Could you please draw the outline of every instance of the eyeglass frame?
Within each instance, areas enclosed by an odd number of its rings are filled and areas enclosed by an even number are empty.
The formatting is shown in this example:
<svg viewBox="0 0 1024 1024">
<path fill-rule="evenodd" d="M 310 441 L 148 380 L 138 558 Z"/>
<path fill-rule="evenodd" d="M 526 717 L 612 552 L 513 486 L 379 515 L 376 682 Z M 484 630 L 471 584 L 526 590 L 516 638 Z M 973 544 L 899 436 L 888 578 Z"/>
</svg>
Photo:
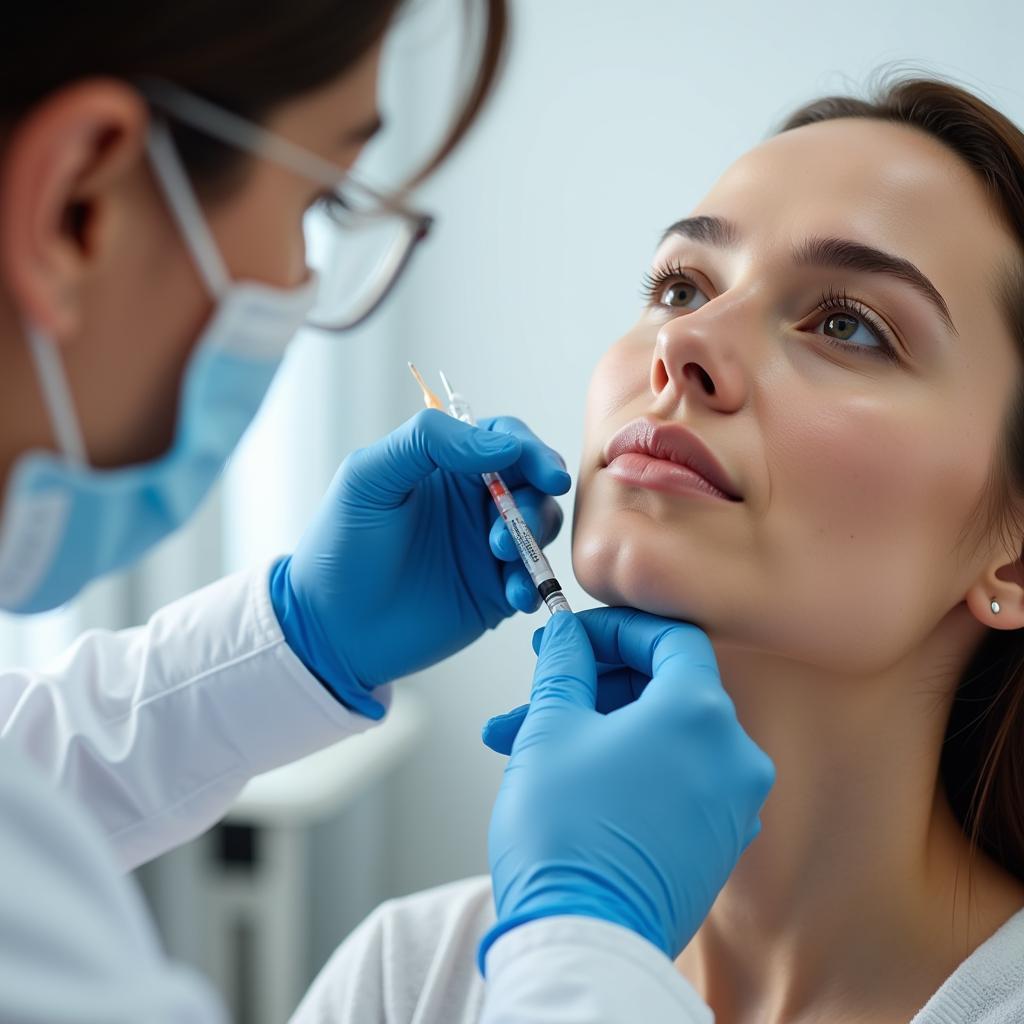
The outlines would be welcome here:
<svg viewBox="0 0 1024 1024">
<path fill-rule="evenodd" d="M 436 221 L 434 215 L 410 206 L 395 196 L 388 196 L 361 181 L 350 172 L 343 172 L 330 161 L 242 116 L 164 79 L 144 78 L 133 83 L 149 104 L 162 114 L 220 141 L 256 157 L 266 159 L 326 188 L 336 201 L 355 218 L 370 220 L 386 216 L 396 216 L 405 224 L 407 234 L 388 253 L 379 274 L 379 283 L 357 315 L 341 324 L 309 321 L 306 326 L 335 333 L 347 332 L 364 323 L 394 290 L 420 243 L 427 237 Z M 378 208 L 369 213 L 354 210 L 344 195 L 353 191 L 371 199 Z"/>
</svg>

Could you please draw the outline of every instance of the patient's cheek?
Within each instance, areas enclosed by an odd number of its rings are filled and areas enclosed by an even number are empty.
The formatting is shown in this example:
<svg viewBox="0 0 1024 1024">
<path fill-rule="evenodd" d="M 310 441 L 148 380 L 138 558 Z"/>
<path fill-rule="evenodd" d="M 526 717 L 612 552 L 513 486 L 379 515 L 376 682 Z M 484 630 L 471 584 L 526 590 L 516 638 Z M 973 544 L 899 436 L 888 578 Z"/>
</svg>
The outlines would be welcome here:
<svg viewBox="0 0 1024 1024">
<path fill-rule="evenodd" d="M 585 432 L 588 443 L 595 441 L 599 435 L 605 441 L 610 430 L 622 425 L 622 411 L 631 404 L 644 403 L 644 408 L 638 408 L 636 414 L 640 416 L 651 399 L 650 382 L 651 362 L 654 348 L 652 340 L 630 333 L 610 347 L 599 360 L 592 373 L 588 390 Z"/>
</svg>

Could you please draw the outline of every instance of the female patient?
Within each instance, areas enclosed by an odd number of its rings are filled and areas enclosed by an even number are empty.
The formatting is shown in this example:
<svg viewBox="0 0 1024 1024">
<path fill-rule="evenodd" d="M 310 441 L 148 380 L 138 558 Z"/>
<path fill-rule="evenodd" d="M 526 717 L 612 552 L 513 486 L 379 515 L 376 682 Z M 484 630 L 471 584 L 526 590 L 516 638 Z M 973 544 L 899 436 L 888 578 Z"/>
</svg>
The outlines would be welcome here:
<svg viewBox="0 0 1024 1024">
<path fill-rule="evenodd" d="M 1024 1021 L 1024 633 L 1024 372 L 1024 135 L 991 108 L 954 86 L 916 79 L 888 85 L 870 102 L 830 98 L 798 110 L 779 133 L 732 166 L 691 214 L 668 229 L 646 277 L 646 307 L 634 328 L 601 358 L 591 382 L 572 551 L 577 578 L 596 599 L 695 622 L 709 633 L 740 722 L 777 765 L 777 782 L 762 815 L 763 832 L 748 850 L 677 967 L 723 1022 L 951 1023 Z M 342 946 L 300 1010 L 299 1020 L 469 1023 L 476 1019 L 483 991 L 473 963 L 476 942 L 492 921 L 488 880 L 474 880 L 385 905 Z"/>
</svg>

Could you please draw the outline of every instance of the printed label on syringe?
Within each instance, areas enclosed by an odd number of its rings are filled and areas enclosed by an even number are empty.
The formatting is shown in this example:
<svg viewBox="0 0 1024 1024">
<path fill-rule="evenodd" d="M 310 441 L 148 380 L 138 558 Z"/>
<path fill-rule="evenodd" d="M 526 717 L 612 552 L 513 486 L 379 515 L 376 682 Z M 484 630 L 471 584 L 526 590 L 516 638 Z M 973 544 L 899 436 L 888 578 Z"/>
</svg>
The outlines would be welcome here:
<svg viewBox="0 0 1024 1024">
<path fill-rule="evenodd" d="M 495 474 L 484 474 L 488 488 L 497 505 L 515 544 L 522 557 L 535 565 L 541 560 L 540 552 L 536 547 L 525 523 L 500 478 Z"/>
<path fill-rule="evenodd" d="M 522 521 L 520 517 L 509 514 L 503 511 L 503 517 L 507 527 L 521 555 L 535 564 L 540 561 L 540 554 L 532 542 L 532 538 L 521 529 Z"/>
</svg>

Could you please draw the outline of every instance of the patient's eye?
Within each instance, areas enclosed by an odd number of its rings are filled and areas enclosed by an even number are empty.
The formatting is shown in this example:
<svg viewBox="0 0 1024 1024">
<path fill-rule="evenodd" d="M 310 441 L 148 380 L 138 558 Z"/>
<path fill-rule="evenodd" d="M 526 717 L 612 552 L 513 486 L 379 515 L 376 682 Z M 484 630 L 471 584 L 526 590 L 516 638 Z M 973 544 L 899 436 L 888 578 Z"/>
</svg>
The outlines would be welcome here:
<svg viewBox="0 0 1024 1024">
<path fill-rule="evenodd" d="M 862 335 L 859 341 L 872 345 L 878 344 L 869 330 L 856 317 L 845 314 L 840 314 L 827 317 L 822 323 L 823 332 L 842 341 L 858 341 L 858 334 Z"/>
<path fill-rule="evenodd" d="M 679 281 L 667 286 L 662 294 L 661 299 L 662 304 L 668 306 L 697 308 L 706 302 L 707 298 L 696 285 L 686 281 Z"/>
<path fill-rule="evenodd" d="M 884 357 L 892 361 L 899 361 L 891 334 L 869 308 L 843 291 L 828 289 L 822 296 L 817 306 L 817 312 L 826 314 L 818 320 L 814 332 L 823 335 L 832 345 L 855 351 Z"/>
<path fill-rule="evenodd" d="M 709 298 L 690 275 L 677 265 L 656 267 L 644 275 L 642 289 L 645 299 L 650 306 L 661 306 L 674 310 L 694 310 L 707 303 Z"/>
</svg>

